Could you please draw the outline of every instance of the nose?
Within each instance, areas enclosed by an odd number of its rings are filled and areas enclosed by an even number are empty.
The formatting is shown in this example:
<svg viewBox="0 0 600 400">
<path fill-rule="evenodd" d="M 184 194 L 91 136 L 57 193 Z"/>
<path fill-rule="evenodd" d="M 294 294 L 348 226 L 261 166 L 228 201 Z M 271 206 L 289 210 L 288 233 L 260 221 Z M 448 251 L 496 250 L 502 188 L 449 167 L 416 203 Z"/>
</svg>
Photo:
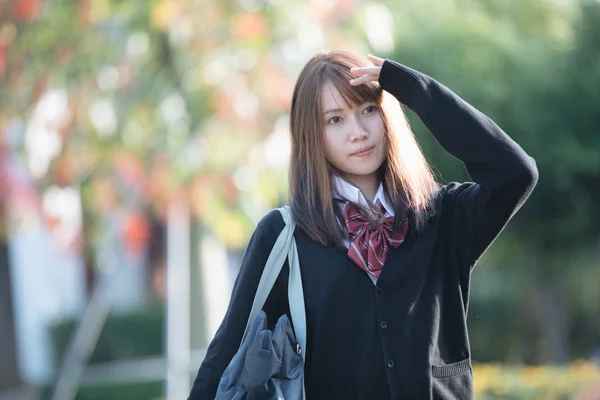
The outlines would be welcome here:
<svg viewBox="0 0 600 400">
<path fill-rule="evenodd" d="M 360 140 L 366 139 L 369 135 L 368 131 L 363 124 L 360 117 L 355 117 L 350 120 L 352 120 L 351 124 L 350 141 L 353 142 Z"/>
</svg>

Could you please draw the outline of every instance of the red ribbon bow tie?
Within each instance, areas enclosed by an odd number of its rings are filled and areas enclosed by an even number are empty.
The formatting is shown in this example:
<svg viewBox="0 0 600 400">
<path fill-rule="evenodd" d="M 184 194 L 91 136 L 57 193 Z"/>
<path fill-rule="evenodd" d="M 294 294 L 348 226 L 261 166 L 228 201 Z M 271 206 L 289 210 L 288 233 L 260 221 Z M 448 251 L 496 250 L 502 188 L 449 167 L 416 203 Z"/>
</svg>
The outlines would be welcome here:
<svg viewBox="0 0 600 400">
<path fill-rule="evenodd" d="M 348 251 L 348 256 L 361 268 L 371 275 L 379 278 L 390 245 L 397 249 L 404 241 L 408 226 L 405 222 L 398 231 L 392 231 L 394 217 L 380 218 L 378 226 L 372 226 L 367 217 L 353 202 L 347 202 L 344 211 L 344 215 L 346 223 L 346 228 L 349 234 L 351 242 Z M 382 205 L 383 216 L 385 214 L 385 210 Z"/>
</svg>

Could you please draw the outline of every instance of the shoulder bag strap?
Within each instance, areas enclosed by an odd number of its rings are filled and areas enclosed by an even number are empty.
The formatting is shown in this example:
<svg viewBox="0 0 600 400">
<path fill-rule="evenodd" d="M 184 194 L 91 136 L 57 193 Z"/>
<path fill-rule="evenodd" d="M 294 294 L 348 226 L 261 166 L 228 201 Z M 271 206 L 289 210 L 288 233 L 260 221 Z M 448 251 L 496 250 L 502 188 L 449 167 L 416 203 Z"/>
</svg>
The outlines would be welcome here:
<svg viewBox="0 0 600 400">
<path fill-rule="evenodd" d="M 281 213 L 286 225 L 279 235 L 268 258 L 257 289 L 244 333 L 242 341 L 244 341 L 253 322 L 264 305 L 273 286 L 280 272 L 287 256 L 290 269 L 288 287 L 288 294 L 291 315 L 295 333 L 301 352 L 303 358 L 305 358 L 306 350 L 306 322 L 304 300 L 299 261 L 296 244 L 294 238 L 295 223 L 289 206 L 285 206 L 278 209 Z"/>
</svg>

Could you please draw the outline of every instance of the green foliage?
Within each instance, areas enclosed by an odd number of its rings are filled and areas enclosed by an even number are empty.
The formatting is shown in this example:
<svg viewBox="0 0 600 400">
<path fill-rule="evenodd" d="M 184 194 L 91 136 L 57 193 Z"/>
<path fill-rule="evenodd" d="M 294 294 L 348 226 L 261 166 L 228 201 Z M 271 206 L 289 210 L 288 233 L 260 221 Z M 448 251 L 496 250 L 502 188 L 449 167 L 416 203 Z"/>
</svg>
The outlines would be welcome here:
<svg viewBox="0 0 600 400">
<path fill-rule="evenodd" d="M 135 383 L 116 385 L 93 387 L 88 387 L 80 389 L 75 398 L 75 400 L 148 400 L 156 399 L 156 400 L 164 398 L 164 382 L 151 382 L 149 383 Z"/>
<path fill-rule="evenodd" d="M 600 91 L 590 89 L 600 87 L 600 51 L 596 51 L 600 38 L 600 27 L 597 23 L 600 13 L 600 3 L 584 1 L 579 12 L 575 6 L 567 7 L 541 1 L 524 1 L 511 8 L 508 3 L 488 1 L 481 7 L 458 8 L 463 2 L 457 1 L 452 9 L 456 13 L 432 14 L 432 24 L 405 37 L 393 57 L 426 72 L 444 83 L 493 119 L 536 159 L 540 173 L 540 180 L 536 189 L 513 223 L 518 225 L 518 232 L 529 245 L 541 250 L 561 249 L 593 243 L 600 232 L 600 214 L 596 210 L 600 195 L 597 179 L 600 174 L 600 117 L 596 109 L 600 99 Z M 421 138 L 433 164 L 454 180 L 460 180 L 457 163 L 434 145 L 420 124 L 416 123 Z M 463 17 L 463 23 L 457 24 L 454 18 Z"/>
<path fill-rule="evenodd" d="M 74 400 L 158 400 L 164 398 L 164 382 L 143 382 L 141 383 L 134 383 L 115 385 L 110 385 L 95 387 L 89 387 L 81 388 Z"/>
<path fill-rule="evenodd" d="M 164 313 L 162 305 L 157 304 L 135 310 L 131 312 L 118 314 L 109 314 L 94 350 L 90 358 L 90 363 L 95 363 L 151 356 L 158 356 L 164 354 Z M 57 362 L 61 361 L 67 345 L 71 342 L 73 333 L 78 321 L 70 319 L 61 322 L 52 328 L 52 336 Z"/>
<path fill-rule="evenodd" d="M 456 0 L 437 5 L 411 2 L 393 8 L 398 29 L 398 47 L 389 57 L 403 62 L 436 78 L 494 120 L 536 160 L 540 174 L 539 183 L 528 201 L 518 213 L 474 273 L 469 321 L 474 358 L 483 361 L 497 360 L 542 362 L 551 359 L 556 347 L 568 348 L 571 356 L 585 357 L 600 339 L 600 311 L 589 304 L 598 304 L 597 291 L 598 274 L 594 259 L 577 255 L 593 253 L 600 233 L 600 186 L 597 181 L 600 174 L 600 117 L 598 106 L 600 100 L 600 39 L 600 2 L 563 3 L 531 0 L 483 1 Z M 414 114 L 409 113 L 412 125 L 427 156 L 446 181 L 468 179 L 461 163 L 443 151 Z M 568 341 L 570 345 L 556 342 L 552 337 Z"/>
</svg>

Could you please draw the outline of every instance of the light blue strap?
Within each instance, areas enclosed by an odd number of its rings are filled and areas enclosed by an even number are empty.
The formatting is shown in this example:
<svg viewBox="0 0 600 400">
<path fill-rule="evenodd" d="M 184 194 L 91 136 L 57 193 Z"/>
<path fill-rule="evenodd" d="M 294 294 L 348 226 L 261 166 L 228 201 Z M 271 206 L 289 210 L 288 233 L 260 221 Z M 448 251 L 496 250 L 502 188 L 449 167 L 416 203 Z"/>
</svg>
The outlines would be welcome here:
<svg viewBox="0 0 600 400">
<path fill-rule="evenodd" d="M 288 251 L 289 273 L 288 292 L 290 311 L 294 327 L 295 335 L 301 350 L 301 355 L 305 360 L 306 350 L 306 319 L 305 306 L 299 260 L 296 243 L 293 237 Z M 295 229 L 295 224 L 293 220 L 289 206 L 283 206 L 280 210 L 287 225 Z"/>
<path fill-rule="evenodd" d="M 288 255 L 289 270 L 290 269 L 288 285 L 288 292 L 290 311 L 294 327 L 296 338 L 300 347 L 302 357 L 305 362 L 307 348 L 306 337 L 306 317 L 302 283 L 300 271 L 300 266 L 296 243 L 294 239 L 292 239 Z M 284 208 L 288 213 L 292 225 L 294 224 L 289 206 Z M 306 391 L 304 385 L 304 374 L 303 376 L 303 392 L 302 390 L 303 400 L 306 400 Z M 285 213 L 281 212 L 284 216 L 284 221 L 286 218 Z"/>
<path fill-rule="evenodd" d="M 253 322 L 264 305 L 273 286 L 282 268 L 289 251 L 293 237 L 294 226 L 289 224 L 286 220 L 286 225 L 281 232 L 276 241 L 267 260 L 259 283 L 255 295 L 242 340 L 243 342 Z"/>
<path fill-rule="evenodd" d="M 282 215 L 285 225 L 278 237 L 268 258 L 257 289 L 242 340 L 245 339 L 253 322 L 264 305 L 273 286 L 283 267 L 286 257 L 288 258 L 289 270 L 288 292 L 290 311 L 296 338 L 300 347 L 301 355 L 304 361 L 306 354 L 306 317 L 302 283 L 300 271 L 300 266 L 296 243 L 294 237 L 295 223 L 289 206 L 285 206 L 278 209 Z M 305 390 L 303 390 L 303 397 L 305 400 Z"/>
</svg>

